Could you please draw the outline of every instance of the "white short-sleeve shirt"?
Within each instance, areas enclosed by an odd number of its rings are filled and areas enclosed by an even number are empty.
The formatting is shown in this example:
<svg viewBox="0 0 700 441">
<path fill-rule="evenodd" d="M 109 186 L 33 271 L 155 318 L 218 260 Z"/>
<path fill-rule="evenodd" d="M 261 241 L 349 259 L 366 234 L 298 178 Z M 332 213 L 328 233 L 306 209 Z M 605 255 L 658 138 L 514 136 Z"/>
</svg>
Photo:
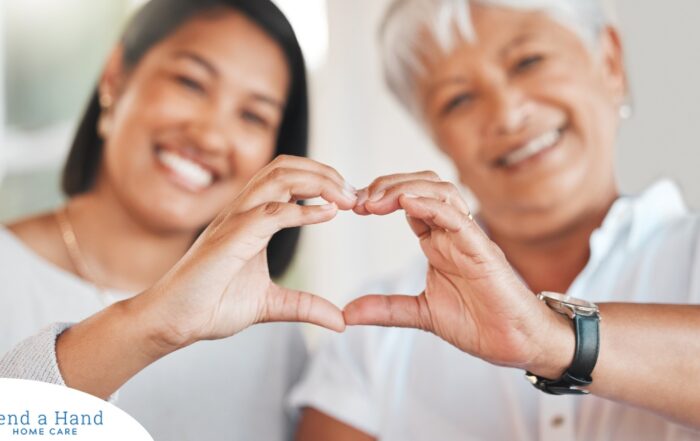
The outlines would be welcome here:
<svg viewBox="0 0 700 441">
<path fill-rule="evenodd" d="M 493 366 L 460 351 L 434 335 L 416 330 L 370 327 L 355 327 L 332 340 L 316 355 L 303 379 L 292 392 L 290 402 L 293 407 L 312 407 L 385 441 L 448 441 L 452 440 L 555 441 L 579 440 L 594 441 L 665 441 L 700 440 L 700 434 L 671 423 L 651 413 L 592 396 L 552 396 L 541 393 L 524 380 L 523 371 Z M 688 212 L 677 188 L 670 182 L 662 180 L 637 197 L 622 197 L 612 206 L 601 227 L 591 235 L 591 259 L 571 287 L 567 294 L 596 302 L 615 301 L 678 303 L 700 303 L 700 219 Z M 425 285 L 426 263 L 421 261 L 400 276 L 364 292 L 420 293 Z"/>
<path fill-rule="evenodd" d="M 250 328 L 231 338 L 221 341 L 201 342 L 171 354 L 143 370 L 120 389 L 116 405 L 138 420 L 156 440 L 190 441 L 213 440 L 279 441 L 292 439 L 294 431 L 294 416 L 285 410 L 284 401 L 293 385 L 300 378 L 307 356 L 306 346 L 299 327 L 292 324 L 278 323 Z M 42 259 L 4 227 L 0 227 L 0 357 L 17 344 L 53 322 L 78 322 L 116 301 L 131 296 L 127 293 L 112 292 L 101 293 L 92 285 Z"/>
</svg>

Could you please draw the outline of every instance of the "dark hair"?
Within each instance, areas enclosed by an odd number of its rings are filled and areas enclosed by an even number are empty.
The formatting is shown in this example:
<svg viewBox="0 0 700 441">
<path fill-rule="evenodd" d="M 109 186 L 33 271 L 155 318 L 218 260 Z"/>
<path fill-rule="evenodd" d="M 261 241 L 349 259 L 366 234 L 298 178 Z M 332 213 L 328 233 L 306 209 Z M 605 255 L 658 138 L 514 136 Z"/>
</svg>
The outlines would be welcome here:
<svg viewBox="0 0 700 441">
<path fill-rule="evenodd" d="M 122 38 L 124 51 L 123 60 L 126 68 L 134 67 L 153 46 L 170 35 L 190 19 L 223 8 L 230 8 L 244 15 L 263 29 L 282 49 L 288 62 L 290 77 L 290 88 L 277 141 L 275 155 L 285 154 L 306 157 L 308 138 L 308 99 L 304 59 L 292 27 L 281 11 L 269 0 L 151 0 L 136 13 L 127 26 Z M 63 171 L 62 186 L 64 193 L 70 197 L 89 191 L 94 186 L 100 166 L 104 142 L 96 131 L 101 111 L 97 87 L 91 97 L 84 115 L 79 125 Z M 268 248 L 268 264 L 272 276 L 282 276 L 291 261 L 299 238 L 300 228 L 281 230 L 272 238 Z"/>
</svg>

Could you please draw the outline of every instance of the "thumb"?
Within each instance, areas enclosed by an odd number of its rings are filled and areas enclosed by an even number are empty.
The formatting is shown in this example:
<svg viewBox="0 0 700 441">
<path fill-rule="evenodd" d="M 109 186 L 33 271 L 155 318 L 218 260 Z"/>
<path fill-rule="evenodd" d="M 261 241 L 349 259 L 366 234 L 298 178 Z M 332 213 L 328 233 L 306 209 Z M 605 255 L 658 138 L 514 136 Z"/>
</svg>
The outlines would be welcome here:
<svg viewBox="0 0 700 441">
<path fill-rule="evenodd" d="M 331 302 L 323 298 L 310 293 L 286 288 L 273 283 L 268 291 L 265 306 L 265 313 L 262 318 L 262 322 L 302 322 L 314 324 L 338 332 L 344 331 L 345 325 L 342 312 Z"/>
<path fill-rule="evenodd" d="M 354 300 L 345 307 L 343 314 L 347 325 L 372 325 L 392 327 L 404 327 L 420 329 L 432 332 L 431 320 L 424 293 L 418 296 L 396 295 L 367 295 Z"/>
</svg>

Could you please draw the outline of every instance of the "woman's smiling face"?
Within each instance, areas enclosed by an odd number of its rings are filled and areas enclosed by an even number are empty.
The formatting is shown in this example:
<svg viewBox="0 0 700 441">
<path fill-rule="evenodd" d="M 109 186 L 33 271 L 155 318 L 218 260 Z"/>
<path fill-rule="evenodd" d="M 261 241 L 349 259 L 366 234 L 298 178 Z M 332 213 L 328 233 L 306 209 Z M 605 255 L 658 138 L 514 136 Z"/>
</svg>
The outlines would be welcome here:
<svg viewBox="0 0 700 441">
<path fill-rule="evenodd" d="M 473 191 L 481 205 L 481 215 L 491 228 L 510 235 L 531 238 L 548 235 L 568 226 L 588 210 L 595 210 L 596 205 L 607 204 L 615 192 L 613 154 L 618 122 L 618 110 L 625 93 L 625 79 L 619 42 L 614 31 L 605 30 L 596 48 L 588 47 L 577 33 L 553 20 L 544 13 L 474 5 L 471 10 L 476 39 L 472 42 L 461 41 L 448 55 L 435 48 L 424 57 L 425 73 L 418 78 L 418 96 L 424 116 L 435 140 L 456 165 L 463 183 Z"/>
<path fill-rule="evenodd" d="M 151 48 L 135 66 L 127 71 L 123 66 L 118 51 L 110 60 L 100 85 L 100 93 L 114 96 L 114 103 L 103 114 L 104 153 L 97 187 L 107 185 L 119 200 L 136 219 L 154 229 L 164 231 L 191 231 L 201 228 L 232 200 L 253 175 L 273 157 L 286 102 L 290 79 L 288 65 L 282 49 L 259 27 L 243 15 L 233 11 L 220 10 L 213 14 L 190 19 L 169 36 Z"/>
</svg>

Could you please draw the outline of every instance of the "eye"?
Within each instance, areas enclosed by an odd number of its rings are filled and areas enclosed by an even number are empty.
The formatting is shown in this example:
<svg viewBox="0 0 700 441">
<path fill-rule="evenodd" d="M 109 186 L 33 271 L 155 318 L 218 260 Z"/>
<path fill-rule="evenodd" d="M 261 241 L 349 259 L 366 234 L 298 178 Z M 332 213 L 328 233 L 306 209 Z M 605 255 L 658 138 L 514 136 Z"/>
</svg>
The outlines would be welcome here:
<svg viewBox="0 0 700 441">
<path fill-rule="evenodd" d="M 269 128 L 270 124 L 267 119 L 254 112 L 250 111 L 242 111 L 241 117 L 246 121 L 262 128 Z"/>
<path fill-rule="evenodd" d="M 203 93 L 206 91 L 203 85 L 198 81 L 186 76 L 182 75 L 178 75 L 174 78 L 179 84 L 186 88 L 199 93 Z"/>
<path fill-rule="evenodd" d="M 541 63 L 545 58 L 541 55 L 532 55 L 523 58 L 519 60 L 513 68 L 513 72 L 516 73 L 522 72 L 530 69 Z"/>
<path fill-rule="evenodd" d="M 440 113 L 444 115 L 451 112 L 460 107 L 466 106 L 471 103 L 475 99 L 475 95 L 471 93 L 460 93 L 449 100 L 443 107 Z"/>
</svg>

